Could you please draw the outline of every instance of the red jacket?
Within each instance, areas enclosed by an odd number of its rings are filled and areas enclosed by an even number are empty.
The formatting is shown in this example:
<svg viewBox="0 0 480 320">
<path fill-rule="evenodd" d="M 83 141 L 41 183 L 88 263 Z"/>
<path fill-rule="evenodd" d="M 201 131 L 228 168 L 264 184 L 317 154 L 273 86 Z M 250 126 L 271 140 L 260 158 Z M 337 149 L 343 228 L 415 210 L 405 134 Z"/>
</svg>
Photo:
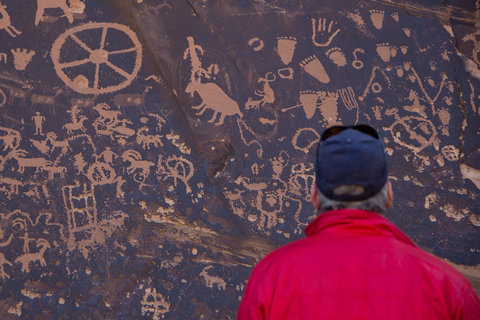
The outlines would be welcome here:
<svg viewBox="0 0 480 320">
<path fill-rule="evenodd" d="M 347 209 L 323 213 L 305 229 L 307 237 L 277 249 L 259 262 L 252 272 L 238 313 L 238 320 L 273 319 L 303 320 L 322 319 L 334 320 L 375 319 L 404 320 L 463 319 L 480 320 L 480 302 L 468 281 L 454 268 L 416 247 L 413 242 L 388 220 L 376 213 Z"/>
</svg>

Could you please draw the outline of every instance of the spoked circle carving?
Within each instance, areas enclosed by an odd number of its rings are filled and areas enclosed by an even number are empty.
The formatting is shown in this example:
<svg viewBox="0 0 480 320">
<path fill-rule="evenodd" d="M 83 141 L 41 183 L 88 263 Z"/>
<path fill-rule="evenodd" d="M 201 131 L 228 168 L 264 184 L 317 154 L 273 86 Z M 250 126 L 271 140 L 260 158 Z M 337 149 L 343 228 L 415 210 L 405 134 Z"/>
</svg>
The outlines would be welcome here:
<svg viewBox="0 0 480 320">
<path fill-rule="evenodd" d="M 124 25 L 113 23 L 89 23 L 71 28 L 58 37 L 53 44 L 51 54 L 55 69 L 59 77 L 74 91 L 85 94 L 103 94 L 117 91 L 126 87 L 131 83 L 138 73 L 141 66 L 142 54 L 142 46 L 133 30 Z"/>
</svg>

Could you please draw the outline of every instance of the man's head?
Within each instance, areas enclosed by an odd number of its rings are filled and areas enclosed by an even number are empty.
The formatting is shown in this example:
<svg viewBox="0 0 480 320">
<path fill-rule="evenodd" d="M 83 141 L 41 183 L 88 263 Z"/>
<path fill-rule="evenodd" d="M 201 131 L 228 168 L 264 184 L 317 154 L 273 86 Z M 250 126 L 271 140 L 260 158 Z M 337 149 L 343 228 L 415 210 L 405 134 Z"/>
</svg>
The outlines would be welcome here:
<svg viewBox="0 0 480 320">
<path fill-rule="evenodd" d="M 355 126 L 335 126 L 327 129 L 323 134 L 319 143 L 316 160 L 315 185 L 312 191 L 312 201 L 317 209 L 321 211 L 332 210 L 344 208 L 355 208 L 364 209 L 381 213 L 391 204 L 392 198 L 391 188 L 388 179 L 388 171 L 383 143 L 376 130 L 368 125 L 359 125 Z M 374 201 L 374 206 L 368 203 Z"/>
</svg>

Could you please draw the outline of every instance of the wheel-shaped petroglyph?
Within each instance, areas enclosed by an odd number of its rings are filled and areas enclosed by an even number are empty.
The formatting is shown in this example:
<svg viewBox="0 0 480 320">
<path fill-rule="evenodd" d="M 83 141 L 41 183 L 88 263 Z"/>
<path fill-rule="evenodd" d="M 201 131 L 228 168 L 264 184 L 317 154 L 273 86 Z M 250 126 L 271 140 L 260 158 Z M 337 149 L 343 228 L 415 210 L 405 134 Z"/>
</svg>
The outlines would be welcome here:
<svg viewBox="0 0 480 320">
<path fill-rule="evenodd" d="M 85 94 L 102 94 L 114 92 L 128 86 L 137 75 L 141 66 L 142 56 L 142 47 L 135 33 L 127 26 L 114 23 L 89 23 L 71 28 L 57 38 L 52 46 L 51 57 L 58 76 L 71 88 L 77 92 Z"/>
</svg>

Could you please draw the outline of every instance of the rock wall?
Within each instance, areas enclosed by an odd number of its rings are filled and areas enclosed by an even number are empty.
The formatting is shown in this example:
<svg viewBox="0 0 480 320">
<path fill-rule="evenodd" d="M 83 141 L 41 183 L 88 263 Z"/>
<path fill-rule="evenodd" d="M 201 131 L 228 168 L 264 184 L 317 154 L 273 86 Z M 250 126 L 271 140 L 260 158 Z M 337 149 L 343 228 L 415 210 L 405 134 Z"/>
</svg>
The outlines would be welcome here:
<svg viewBox="0 0 480 320">
<path fill-rule="evenodd" d="M 386 146 L 395 201 L 387 216 L 422 248 L 459 266 L 477 286 L 480 260 L 480 1 L 347 1 L 249 0 L 227 1 L 201 0 L 57 0 L 0 0 L 0 312 L 4 319 L 234 319 L 249 274 L 255 263 L 274 248 L 302 237 L 304 227 L 317 215 L 309 202 L 309 190 L 313 182 L 315 149 L 321 132 L 331 124 L 370 123 L 379 129 Z"/>
</svg>

